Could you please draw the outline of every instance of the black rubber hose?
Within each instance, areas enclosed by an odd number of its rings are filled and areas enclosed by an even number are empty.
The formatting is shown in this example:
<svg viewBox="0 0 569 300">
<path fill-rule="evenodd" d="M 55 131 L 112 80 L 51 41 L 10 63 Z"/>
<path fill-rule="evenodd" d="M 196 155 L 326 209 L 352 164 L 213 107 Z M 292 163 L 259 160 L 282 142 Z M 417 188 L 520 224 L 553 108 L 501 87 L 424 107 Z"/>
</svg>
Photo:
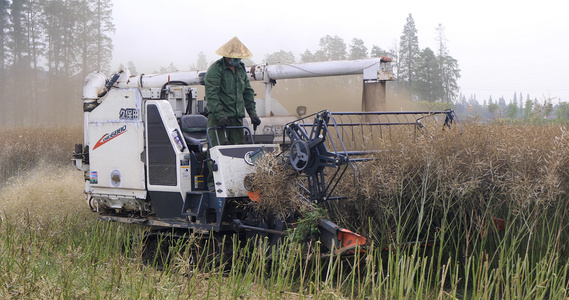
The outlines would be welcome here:
<svg viewBox="0 0 569 300">
<path fill-rule="evenodd" d="M 111 78 L 109 82 L 105 85 L 106 90 L 110 90 L 110 89 L 116 82 L 120 76 L 120 73 L 122 72 L 116 72 Z"/>
</svg>

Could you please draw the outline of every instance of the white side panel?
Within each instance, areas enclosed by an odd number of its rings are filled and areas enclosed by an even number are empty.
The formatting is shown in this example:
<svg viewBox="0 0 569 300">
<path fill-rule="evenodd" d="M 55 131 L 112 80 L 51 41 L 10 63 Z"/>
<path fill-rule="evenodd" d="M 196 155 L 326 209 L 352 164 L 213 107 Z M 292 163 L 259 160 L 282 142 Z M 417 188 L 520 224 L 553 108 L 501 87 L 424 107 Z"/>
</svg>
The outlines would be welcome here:
<svg viewBox="0 0 569 300">
<path fill-rule="evenodd" d="M 91 192 L 95 194 L 110 194 L 120 196 L 146 198 L 144 164 L 141 160 L 141 155 L 144 150 L 144 128 L 141 116 L 142 97 L 138 89 L 112 89 L 103 99 L 102 103 L 89 114 L 88 131 L 88 136 L 90 152 L 90 180 Z"/>
<path fill-rule="evenodd" d="M 211 158 L 218 167 L 218 171 L 213 171 L 215 189 L 217 197 L 248 197 L 247 191 L 244 186 L 244 179 L 247 174 L 254 172 L 254 166 L 249 165 L 245 160 L 245 153 L 254 151 L 262 147 L 269 151 L 280 148 L 277 144 L 257 145 L 246 144 L 244 145 L 235 145 L 217 146 L 210 149 L 210 154 Z"/>
</svg>

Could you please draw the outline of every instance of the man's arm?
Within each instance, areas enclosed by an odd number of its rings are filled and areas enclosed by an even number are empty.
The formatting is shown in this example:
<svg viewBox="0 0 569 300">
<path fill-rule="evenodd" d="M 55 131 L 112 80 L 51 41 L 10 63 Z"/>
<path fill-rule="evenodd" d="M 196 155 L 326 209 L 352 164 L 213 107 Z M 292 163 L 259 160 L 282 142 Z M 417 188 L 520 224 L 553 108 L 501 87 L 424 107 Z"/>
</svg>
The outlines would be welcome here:
<svg viewBox="0 0 569 300">
<path fill-rule="evenodd" d="M 257 116 L 255 100 L 254 102 L 254 96 L 255 94 L 253 88 L 252 88 L 248 78 L 246 76 L 245 83 L 245 87 L 243 92 L 243 96 L 245 107 L 249 116 Z"/>
<path fill-rule="evenodd" d="M 221 73 L 218 68 L 217 69 L 213 64 L 208 70 L 204 78 L 205 82 L 205 91 L 207 103 L 208 113 L 213 115 L 218 120 L 226 116 L 225 115 L 220 104 L 219 96 L 221 83 Z"/>
</svg>

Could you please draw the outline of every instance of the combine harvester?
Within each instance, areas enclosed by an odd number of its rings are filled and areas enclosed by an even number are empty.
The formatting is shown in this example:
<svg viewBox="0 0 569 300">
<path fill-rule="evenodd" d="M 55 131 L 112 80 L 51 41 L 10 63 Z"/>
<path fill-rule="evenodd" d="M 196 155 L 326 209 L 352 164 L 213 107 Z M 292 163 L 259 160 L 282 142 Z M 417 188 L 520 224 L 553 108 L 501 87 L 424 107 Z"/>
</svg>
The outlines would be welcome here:
<svg viewBox="0 0 569 300">
<path fill-rule="evenodd" d="M 248 176 L 254 176 L 254 165 L 258 158 L 268 152 L 277 152 L 298 176 L 299 190 L 307 202 L 331 209 L 330 201 L 342 200 L 345 195 L 336 195 L 335 189 L 339 182 L 349 174 L 359 177 L 358 162 L 373 159 L 373 154 L 382 149 L 369 149 L 369 141 L 404 134 L 418 135 L 426 130 L 429 119 L 444 119 L 448 126 L 455 117 L 453 111 L 419 112 L 373 112 L 385 108 L 385 83 L 394 78 L 387 70 L 390 59 L 383 57 L 375 59 L 284 65 L 259 65 L 251 67 L 249 73 L 251 81 L 263 81 L 266 85 L 265 100 L 257 100 L 257 110 L 262 119 L 262 134 L 252 134 L 248 126 L 243 127 L 250 143 L 243 145 L 220 145 L 210 149 L 206 131 L 207 118 L 203 115 L 206 99 L 198 101 L 195 85 L 203 84 L 205 71 L 131 76 L 127 70 L 122 70 L 108 78 L 97 72 L 89 74 L 86 78 L 83 93 L 84 125 L 84 143 L 76 145 L 73 155 L 75 166 L 85 174 L 85 192 L 87 202 L 93 211 L 98 212 L 100 220 L 143 225 L 151 228 L 148 240 L 156 242 L 158 236 L 186 237 L 193 232 L 215 242 L 214 250 L 222 250 L 224 236 L 237 234 L 240 239 L 252 237 L 267 237 L 275 244 L 294 227 L 297 219 L 292 212 L 286 219 L 261 217 L 251 207 L 253 191 L 246 190 L 244 180 Z M 298 119 L 292 116 L 276 101 L 270 97 L 271 90 L 277 79 L 346 75 L 363 74 L 364 83 L 362 105 L 363 112 L 343 113 L 324 111 Z M 367 238 L 338 226 L 324 217 L 318 221 L 319 236 L 314 237 L 326 247 L 323 251 L 333 254 L 353 253 L 353 249 L 365 246 Z M 215 192 L 210 192 L 204 182 L 210 166 L 214 172 Z M 209 150 L 211 161 L 206 158 Z"/>
</svg>

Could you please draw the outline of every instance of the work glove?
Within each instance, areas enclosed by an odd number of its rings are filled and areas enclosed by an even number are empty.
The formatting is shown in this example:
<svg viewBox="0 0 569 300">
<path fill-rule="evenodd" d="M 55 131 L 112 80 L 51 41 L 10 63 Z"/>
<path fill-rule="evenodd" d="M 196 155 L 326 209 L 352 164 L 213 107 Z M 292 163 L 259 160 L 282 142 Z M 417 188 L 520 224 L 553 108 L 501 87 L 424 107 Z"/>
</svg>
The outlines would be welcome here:
<svg viewBox="0 0 569 300">
<path fill-rule="evenodd" d="M 219 119 L 219 126 L 224 129 L 229 125 L 229 122 L 228 117 L 221 117 L 223 118 Z"/>
<path fill-rule="evenodd" d="M 261 123 L 261 121 L 259 117 L 257 116 L 251 116 L 251 123 L 253 124 L 254 128 L 255 131 L 256 129 Z"/>
</svg>

